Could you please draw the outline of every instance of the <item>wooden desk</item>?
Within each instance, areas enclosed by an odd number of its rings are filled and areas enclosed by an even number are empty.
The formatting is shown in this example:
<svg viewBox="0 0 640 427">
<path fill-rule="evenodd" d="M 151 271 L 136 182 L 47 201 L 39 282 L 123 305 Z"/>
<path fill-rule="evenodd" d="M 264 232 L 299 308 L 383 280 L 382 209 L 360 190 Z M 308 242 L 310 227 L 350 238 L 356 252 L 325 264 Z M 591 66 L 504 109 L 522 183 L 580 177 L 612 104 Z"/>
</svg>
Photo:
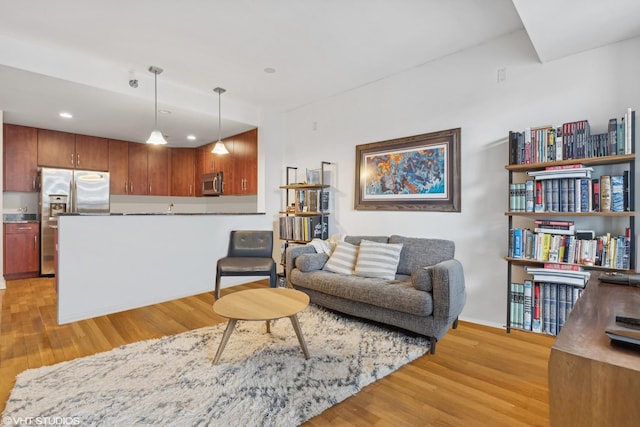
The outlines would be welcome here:
<svg viewBox="0 0 640 427">
<path fill-rule="evenodd" d="M 586 289 L 576 304 L 552 347 L 548 366 L 550 411 L 551 426 L 637 426 L 640 419 L 640 350 L 636 350 L 614 346 L 604 332 L 607 327 L 615 324 L 615 315 L 640 317 L 640 288 L 599 283 L 598 273 L 593 273 Z"/>
</svg>

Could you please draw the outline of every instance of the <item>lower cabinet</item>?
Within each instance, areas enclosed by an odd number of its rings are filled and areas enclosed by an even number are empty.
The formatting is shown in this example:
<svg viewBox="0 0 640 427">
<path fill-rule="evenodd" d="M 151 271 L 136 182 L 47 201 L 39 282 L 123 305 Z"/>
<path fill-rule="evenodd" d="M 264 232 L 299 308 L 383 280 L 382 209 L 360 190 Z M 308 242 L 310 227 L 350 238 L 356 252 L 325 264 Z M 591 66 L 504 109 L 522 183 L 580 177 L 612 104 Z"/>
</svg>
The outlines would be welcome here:
<svg viewBox="0 0 640 427">
<path fill-rule="evenodd" d="M 5 279 L 13 279 L 31 277 L 35 277 L 39 275 L 39 260 L 40 232 L 38 223 L 10 223 L 3 225 L 4 229 L 4 275 Z"/>
</svg>

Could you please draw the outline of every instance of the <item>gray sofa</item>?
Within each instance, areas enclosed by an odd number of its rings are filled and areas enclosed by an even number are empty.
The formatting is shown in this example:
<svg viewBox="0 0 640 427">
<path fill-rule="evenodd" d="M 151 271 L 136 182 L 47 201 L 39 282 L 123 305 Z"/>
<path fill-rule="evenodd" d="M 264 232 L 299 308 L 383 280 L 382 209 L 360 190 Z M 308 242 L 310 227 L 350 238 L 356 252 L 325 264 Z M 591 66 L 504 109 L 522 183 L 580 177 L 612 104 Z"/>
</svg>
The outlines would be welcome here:
<svg viewBox="0 0 640 427">
<path fill-rule="evenodd" d="M 312 303 L 337 311 L 401 328 L 429 337 L 431 342 L 431 354 L 435 352 L 436 343 L 451 327 L 455 327 L 466 300 L 464 273 L 461 263 L 454 258 L 455 246 L 453 241 L 438 239 L 416 238 L 393 235 L 389 236 L 346 236 L 345 241 L 358 246 L 362 240 L 386 243 L 403 243 L 395 278 L 391 280 L 333 273 L 322 269 L 329 257 L 326 253 L 317 253 L 313 245 L 291 245 L 286 250 L 286 277 L 288 286 L 307 293 Z"/>
</svg>

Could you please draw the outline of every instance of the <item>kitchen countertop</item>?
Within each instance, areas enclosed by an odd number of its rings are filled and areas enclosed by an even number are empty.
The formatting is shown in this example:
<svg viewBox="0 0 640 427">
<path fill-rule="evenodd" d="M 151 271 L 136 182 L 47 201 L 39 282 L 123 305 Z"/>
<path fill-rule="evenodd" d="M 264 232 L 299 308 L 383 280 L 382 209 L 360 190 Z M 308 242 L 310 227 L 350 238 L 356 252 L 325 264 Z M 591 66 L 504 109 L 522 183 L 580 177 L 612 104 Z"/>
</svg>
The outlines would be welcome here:
<svg viewBox="0 0 640 427">
<path fill-rule="evenodd" d="M 226 215 L 265 215 L 265 212 L 259 212 L 251 213 L 245 212 L 237 213 L 239 212 L 205 213 L 191 213 L 169 212 L 159 212 L 155 213 L 62 213 L 58 216 L 203 216 Z"/>
<path fill-rule="evenodd" d="M 31 214 L 17 213 L 15 214 L 3 214 L 3 223 L 7 224 L 16 223 L 39 223 L 39 219 L 37 214 Z"/>
</svg>

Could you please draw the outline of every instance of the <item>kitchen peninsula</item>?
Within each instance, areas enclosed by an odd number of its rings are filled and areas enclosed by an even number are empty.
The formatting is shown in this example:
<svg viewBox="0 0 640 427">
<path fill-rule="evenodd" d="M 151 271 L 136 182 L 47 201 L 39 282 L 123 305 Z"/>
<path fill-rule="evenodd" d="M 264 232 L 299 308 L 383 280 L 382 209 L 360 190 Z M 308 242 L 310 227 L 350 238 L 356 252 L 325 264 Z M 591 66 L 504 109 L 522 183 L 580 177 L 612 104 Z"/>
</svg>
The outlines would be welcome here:
<svg viewBox="0 0 640 427">
<path fill-rule="evenodd" d="M 212 291 L 214 290 L 216 261 L 227 254 L 229 232 L 235 229 L 273 229 L 273 223 L 262 213 L 231 213 L 197 214 L 162 213 L 158 214 L 102 214 L 98 215 L 64 214 L 59 216 L 56 287 L 58 292 L 58 323 L 62 324 Z M 223 287 L 252 281 L 251 277 L 228 277 L 222 282 Z"/>
</svg>

